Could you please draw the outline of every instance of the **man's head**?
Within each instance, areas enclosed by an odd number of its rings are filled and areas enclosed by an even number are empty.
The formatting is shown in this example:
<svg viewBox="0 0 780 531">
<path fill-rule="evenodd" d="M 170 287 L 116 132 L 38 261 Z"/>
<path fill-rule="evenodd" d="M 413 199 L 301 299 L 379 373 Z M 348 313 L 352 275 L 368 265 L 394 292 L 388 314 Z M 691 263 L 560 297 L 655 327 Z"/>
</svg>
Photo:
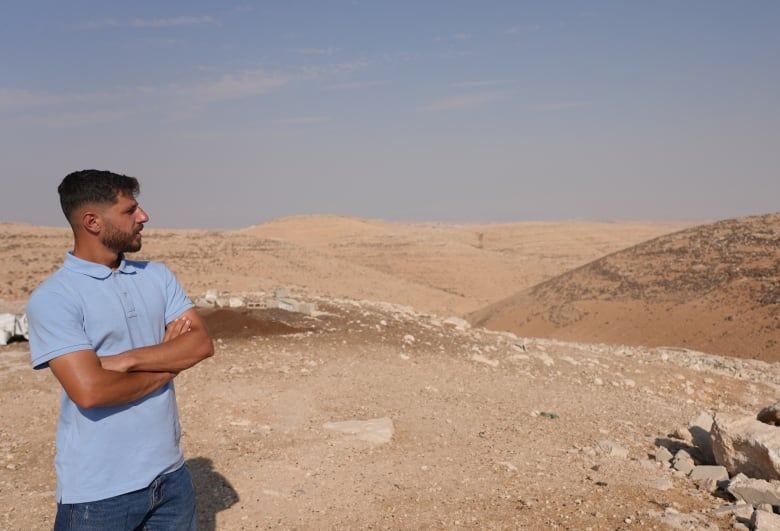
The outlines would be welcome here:
<svg viewBox="0 0 780 531">
<path fill-rule="evenodd" d="M 140 190 L 140 186 L 136 178 L 105 171 L 91 169 L 70 173 L 62 181 L 58 188 L 62 210 L 71 225 L 75 224 L 74 215 L 84 206 L 105 206 L 116 204 L 120 194 L 133 198 L 137 196 Z"/>
<path fill-rule="evenodd" d="M 78 244 L 79 240 L 91 235 L 89 239 L 97 242 L 110 251 L 117 253 L 138 251 L 141 247 L 140 233 L 148 217 L 138 204 L 135 198 L 141 188 L 136 178 L 107 171 L 93 170 L 82 170 L 67 175 L 58 187 L 63 212 L 74 230 Z"/>
</svg>

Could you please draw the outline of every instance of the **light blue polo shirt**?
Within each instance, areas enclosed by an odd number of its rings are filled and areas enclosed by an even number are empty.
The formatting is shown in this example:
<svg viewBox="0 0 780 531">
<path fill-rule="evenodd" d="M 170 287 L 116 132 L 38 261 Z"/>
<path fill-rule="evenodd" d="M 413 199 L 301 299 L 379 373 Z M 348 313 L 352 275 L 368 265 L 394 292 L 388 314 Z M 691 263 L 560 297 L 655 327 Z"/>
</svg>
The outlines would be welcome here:
<svg viewBox="0 0 780 531">
<path fill-rule="evenodd" d="M 33 368 L 47 368 L 49 360 L 76 351 L 92 349 L 100 356 L 114 355 L 132 349 L 162 343 L 166 325 L 193 305 L 171 271 L 161 263 L 122 260 L 117 270 L 78 258 L 69 252 L 62 267 L 41 284 L 31 295 L 26 310 L 29 326 L 29 338 Z M 114 407 L 80 408 L 63 391 L 57 431 L 55 464 L 58 479 L 57 500 L 62 503 L 79 503 L 100 500 L 146 487 L 160 474 L 175 470 L 183 464 L 183 454 L 179 442 L 181 432 L 176 403 L 173 381 L 135 402 Z"/>
</svg>

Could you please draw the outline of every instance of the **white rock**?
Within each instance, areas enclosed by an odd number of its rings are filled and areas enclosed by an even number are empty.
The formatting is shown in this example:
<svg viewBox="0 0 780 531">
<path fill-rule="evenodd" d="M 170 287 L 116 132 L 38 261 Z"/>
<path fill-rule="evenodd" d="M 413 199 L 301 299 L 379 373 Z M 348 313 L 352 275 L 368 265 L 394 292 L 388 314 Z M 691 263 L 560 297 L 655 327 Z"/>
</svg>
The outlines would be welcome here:
<svg viewBox="0 0 780 531">
<path fill-rule="evenodd" d="M 459 330 L 466 330 L 472 327 L 469 322 L 461 318 L 455 317 L 449 317 L 443 321 L 443 324 L 446 325 L 452 326 Z"/>
<path fill-rule="evenodd" d="M 754 506 L 764 503 L 768 503 L 774 506 L 780 505 L 780 481 L 768 481 L 750 478 L 741 473 L 730 480 L 727 490 L 731 494 L 737 499 Z"/>
<path fill-rule="evenodd" d="M 752 526 L 755 531 L 780 531 L 780 516 L 771 512 L 761 511 L 755 511 L 752 516 L 751 521 Z"/>
<path fill-rule="evenodd" d="M 600 440 L 595 442 L 594 446 L 600 453 L 615 457 L 619 457 L 624 458 L 628 456 L 628 450 L 624 448 L 618 444 L 612 441 L 606 440 Z"/>
<path fill-rule="evenodd" d="M 780 479 L 780 428 L 763 423 L 752 417 L 746 417 L 723 413 L 718 413 L 715 417 L 711 432 L 712 449 L 716 463 L 725 466 L 731 476 L 742 473 L 752 478 L 771 480 Z"/>
<path fill-rule="evenodd" d="M 382 444 L 390 442 L 394 433 L 394 426 L 392 420 L 388 417 L 361 421 L 359 420 L 353 420 L 334 422 L 330 422 L 323 424 L 323 428 L 352 436 L 352 438 L 376 444 Z"/>
</svg>

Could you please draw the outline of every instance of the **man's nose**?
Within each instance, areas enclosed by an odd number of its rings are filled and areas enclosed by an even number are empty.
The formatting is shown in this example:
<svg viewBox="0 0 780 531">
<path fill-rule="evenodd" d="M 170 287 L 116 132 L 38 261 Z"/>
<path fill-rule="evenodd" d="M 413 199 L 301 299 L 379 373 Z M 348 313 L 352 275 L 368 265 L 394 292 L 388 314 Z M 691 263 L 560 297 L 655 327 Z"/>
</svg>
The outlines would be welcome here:
<svg viewBox="0 0 780 531">
<path fill-rule="evenodd" d="M 144 223 L 148 222 L 150 218 L 148 214 L 143 209 L 139 207 L 137 210 L 137 222 L 140 223 Z"/>
</svg>

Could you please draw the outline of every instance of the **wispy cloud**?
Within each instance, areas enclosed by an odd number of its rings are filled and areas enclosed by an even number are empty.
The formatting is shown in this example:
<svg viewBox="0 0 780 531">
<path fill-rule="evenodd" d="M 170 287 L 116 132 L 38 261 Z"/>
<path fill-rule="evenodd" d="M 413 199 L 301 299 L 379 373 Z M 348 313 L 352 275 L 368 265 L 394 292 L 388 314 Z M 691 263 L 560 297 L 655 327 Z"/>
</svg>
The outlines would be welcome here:
<svg viewBox="0 0 780 531">
<path fill-rule="evenodd" d="M 299 117 L 293 117 L 285 118 L 274 120 L 274 122 L 279 124 L 294 125 L 302 125 L 322 123 L 330 121 L 330 117 L 326 116 L 303 116 Z"/>
<path fill-rule="evenodd" d="M 107 123 L 136 113 L 138 109 L 165 108 L 171 115 L 193 117 L 202 106 L 223 101 L 262 95 L 287 84 L 291 78 L 278 74 L 268 73 L 261 70 L 247 70 L 209 80 L 187 84 L 179 83 L 162 86 L 147 85 L 110 91 L 87 93 L 47 93 L 21 89 L 0 87 L 0 113 L 29 112 L 23 119 L 28 125 L 56 127 L 66 127 Z M 31 113 L 37 109 L 46 109 L 37 115 Z M 117 109 L 136 109 L 133 113 Z"/>
<path fill-rule="evenodd" d="M 209 16 L 177 16 L 179 17 L 147 19 L 138 18 L 130 20 L 122 20 L 111 18 L 84 21 L 77 25 L 77 29 L 92 30 L 110 27 L 126 27 L 149 28 L 164 28 L 186 26 L 193 26 L 216 23 L 216 18 Z"/>
<path fill-rule="evenodd" d="M 480 107 L 497 99 L 500 95 L 496 93 L 482 93 L 480 94 L 473 94 L 453 96 L 433 102 L 420 108 L 423 112 L 441 112 L 467 109 Z"/>
<path fill-rule="evenodd" d="M 351 82 L 335 84 L 325 87 L 326 90 L 357 90 L 379 86 L 384 85 L 388 82 L 382 81 L 365 81 L 361 82 Z"/>
<path fill-rule="evenodd" d="M 215 23 L 215 19 L 210 16 L 178 16 L 180 17 L 149 19 L 134 19 L 131 24 L 135 27 L 156 28 L 183 26 L 191 26 Z"/>
<path fill-rule="evenodd" d="M 454 88 L 473 88 L 488 87 L 504 85 L 510 83 L 509 81 L 495 80 L 482 80 L 480 81 L 468 81 L 453 83 L 447 86 Z"/>
<path fill-rule="evenodd" d="M 122 121 L 132 115 L 129 111 L 117 110 L 96 110 L 80 112 L 75 111 L 36 117 L 27 121 L 30 124 L 51 128 L 73 128 L 108 124 Z"/>
<path fill-rule="evenodd" d="M 226 75 L 219 79 L 192 85 L 170 85 L 170 90 L 176 94 L 188 99 L 193 103 L 208 103 L 248 97 L 264 94 L 289 83 L 289 78 L 281 75 L 268 73 L 262 70 L 246 70 L 236 74 Z"/>
<path fill-rule="evenodd" d="M 298 54 L 306 56 L 332 56 L 337 53 L 338 49 L 334 47 L 318 48 L 310 47 L 312 48 L 298 48 L 294 50 Z"/>
<path fill-rule="evenodd" d="M 350 61 L 318 65 L 309 65 L 300 69 L 300 74 L 305 77 L 317 77 L 325 75 L 336 75 L 352 73 L 366 68 L 371 65 L 371 61 L 364 59 L 357 59 Z"/>
<path fill-rule="evenodd" d="M 539 104 L 533 106 L 533 109 L 540 111 L 545 111 L 550 112 L 589 107 L 591 102 L 577 101 L 565 101 L 563 102 L 555 102 Z"/>
<path fill-rule="evenodd" d="M 0 88 L 0 112 L 25 110 L 29 109 L 54 105 L 61 103 L 68 98 L 56 95 L 41 93 L 20 89 L 4 88 Z"/>
</svg>

